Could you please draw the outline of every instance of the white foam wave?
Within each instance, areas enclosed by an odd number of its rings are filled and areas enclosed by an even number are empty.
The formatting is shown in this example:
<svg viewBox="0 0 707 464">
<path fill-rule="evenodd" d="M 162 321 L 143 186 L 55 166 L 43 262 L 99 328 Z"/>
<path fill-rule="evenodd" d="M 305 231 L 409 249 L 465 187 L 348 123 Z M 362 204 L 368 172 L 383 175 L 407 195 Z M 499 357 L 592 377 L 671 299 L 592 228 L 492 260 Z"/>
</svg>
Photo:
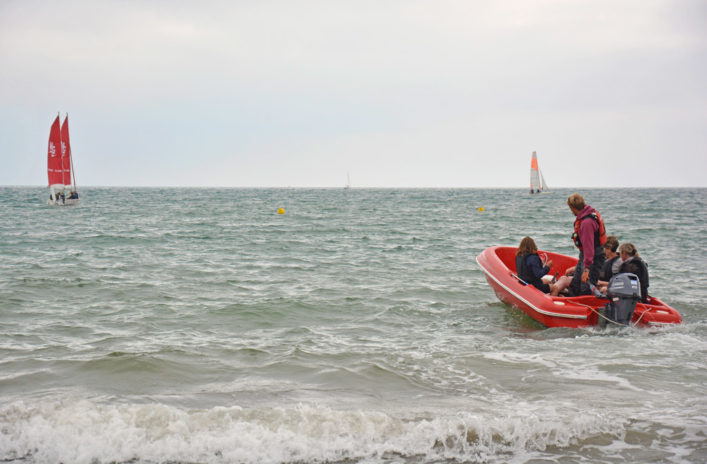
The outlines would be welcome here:
<svg viewBox="0 0 707 464">
<path fill-rule="evenodd" d="M 217 407 L 206 410 L 186 410 L 159 404 L 107 404 L 81 399 L 63 399 L 30 404 L 19 402 L 0 408 L 0 460 L 36 463 L 70 462 L 92 464 L 106 462 L 284 463 L 289 462 L 336 462 L 346 460 L 377 462 L 393 460 L 423 462 L 446 460 L 485 462 L 504 456 L 503 461 L 549 447 L 568 447 L 597 434 L 610 434 L 613 438 L 623 433 L 623 425 L 614 418 L 596 414 L 570 414 L 550 408 L 524 412 L 528 405 L 520 405 L 513 415 L 496 416 L 492 413 L 458 412 L 443 416 L 425 413 L 342 410 L 300 404 L 289 408 L 265 408 Z"/>
</svg>

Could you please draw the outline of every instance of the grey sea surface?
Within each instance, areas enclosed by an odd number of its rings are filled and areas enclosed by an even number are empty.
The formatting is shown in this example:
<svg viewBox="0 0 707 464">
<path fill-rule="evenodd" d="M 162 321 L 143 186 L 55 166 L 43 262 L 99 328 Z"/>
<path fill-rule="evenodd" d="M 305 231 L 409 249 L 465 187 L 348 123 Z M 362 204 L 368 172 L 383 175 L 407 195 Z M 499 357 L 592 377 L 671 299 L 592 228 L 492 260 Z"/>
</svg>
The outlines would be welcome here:
<svg viewBox="0 0 707 464">
<path fill-rule="evenodd" d="M 1 187 L 0 200 L 0 461 L 11 463 L 598 463 L 707 463 L 707 189 L 585 189 L 578 192 L 603 215 L 609 233 L 635 244 L 650 268 L 650 292 L 681 312 L 683 325 L 646 329 L 548 329 L 498 301 L 474 259 L 490 245 L 517 245 L 525 234 L 533 237 L 541 249 L 576 255 L 570 238 L 574 218 L 565 203 L 570 190 L 532 196 L 520 189 L 273 189 L 84 188 L 79 206 L 54 208 L 44 204 L 48 192 L 38 187 Z"/>
</svg>

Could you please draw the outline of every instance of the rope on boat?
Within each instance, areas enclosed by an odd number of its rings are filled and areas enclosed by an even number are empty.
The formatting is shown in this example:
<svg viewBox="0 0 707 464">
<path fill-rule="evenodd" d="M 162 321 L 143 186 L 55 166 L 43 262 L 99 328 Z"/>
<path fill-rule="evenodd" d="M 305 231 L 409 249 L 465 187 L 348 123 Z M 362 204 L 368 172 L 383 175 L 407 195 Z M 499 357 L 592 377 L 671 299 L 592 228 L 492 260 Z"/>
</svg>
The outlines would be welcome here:
<svg viewBox="0 0 707 464">
<path fill-rule="evenodd" d="M 573 304 L 583 306 L 588 308 L 598 316 L 613 324 L 620 326 L 625 327 L 624 325 L 610 319 L 605 316 L 591 306 L 578 302 L 573 302 Z M 639 303 L 644 309 L 644 310 L 639 317 L 634 323 L 629 323 L 629 326 L 633 328 L 637 327 L 639 323 L 645 314 L 650 311 L 656 308 L 647 307 L 644 303 Z"/>
<path fill-rule="evenodd" d="M 613 324 L 624 327 L 624 325 L 610 319 L 605 316 L 591 306 L 578 302 L 573 302 L 573 304 L 583 306 L 588 308 L 598 316 Z"/>
<path fill-rule="evenodd" d="M 633 326 L 633 327 L 637 326 L 637 325 L 646 313 L 656 308 L 651 308 L 644 304 L 639 302 L 638 304 L 640 304 L 644 309 L 644 310 L 639 318 L 638 318 Z"/>
</svg>

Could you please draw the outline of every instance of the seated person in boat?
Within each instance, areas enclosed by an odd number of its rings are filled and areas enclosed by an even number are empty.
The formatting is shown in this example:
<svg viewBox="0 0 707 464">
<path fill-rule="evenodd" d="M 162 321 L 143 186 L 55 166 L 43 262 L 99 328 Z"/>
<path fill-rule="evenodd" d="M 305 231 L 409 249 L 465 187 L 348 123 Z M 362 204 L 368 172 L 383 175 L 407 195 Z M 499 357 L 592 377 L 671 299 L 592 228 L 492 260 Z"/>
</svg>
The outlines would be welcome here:
<svg viewBox="0 0 707 464">
<path fill-rule="evenodd" d="M 553 296 L 556 296 L 569 286 L 572 279 L 566 276 L 561 277 L 558 281 L 549 283 L 543 282 L 543 277 L 551 270 L 553 263 L 550 259 L 544 267 L 538 253 L 537 246 L 532 238 L 526 236 L 522 240 L 517 250 L 515 260 L 518 277 L 525 282 L 534 286 L 545 293 L 549 293 Z"/>
<path fill-rule="evenodd" d="M 606 260 L 603 265 L 599 275 L 599 279 L 597 287 L 602 293 L 605 293 L 608 282 L 613 275 L 617 274 L 622 263 L 622 261 L 617 251 L 619 244 L 618 239 L 614 236 L 608 236 L 606 242 L 603 246 L 606 257 Z"/>
<path fill-rule="evenodd" d="M 636 247 L 631 243 L 622 243 L 618 249 L 622 263 L 618 273 L 633 273 L 638 277 L 641 291 L 641 301 L 645 303 L 648 302 L 648 296 L 649 278 L 647 265 L 639 255 Z"/>
</svg>

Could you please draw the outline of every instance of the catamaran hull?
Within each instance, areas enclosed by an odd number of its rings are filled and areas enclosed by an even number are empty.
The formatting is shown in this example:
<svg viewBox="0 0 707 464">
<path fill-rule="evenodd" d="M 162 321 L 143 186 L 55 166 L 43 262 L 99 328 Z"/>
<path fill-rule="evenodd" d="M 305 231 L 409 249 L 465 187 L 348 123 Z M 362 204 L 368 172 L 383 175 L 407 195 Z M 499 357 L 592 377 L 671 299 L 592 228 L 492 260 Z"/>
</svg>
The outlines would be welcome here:
<svg viewBox="0 0 707 464">
<path fill-rule="evenodd" d="M 60 206 L 71 206 L 75 205 L 79 202 L 79 198 L 70 198 L 71 192 L 67 197 L 66 191 L 72 192 L 72 186 L 52 185 L 49 189 L 49 198 L 47 201 L 47 205 Z"/>
<path fill-rule="evenodd" d="M 47 202 L 47 205 L 56 206 L 73 206 L 79 203 L 80 199 L 72 199 L 70 200 L 68 199 L 62 202 L 61 200 L 53 200 L 49 199 Z"/>
<path fill-rule="evenodd" d="M 575 297 L 553 297 L 529 285 L 524 285 L 515 274 L 515 247 L 489 247 L 477 257 L 477 262 L 483 271 L 488 282 L 499 300 L 522 311 L 536 321 L 548 327 L 566 327 L 575 328 L 598 325 L 599 311 L 608 301 L 590 295 Z M 682 319 L 678 311 L 652 296 L 649 304 L 638 303 L 632 319 L 633 325 L 660 325 L 681 323 Z M 551 272 L 559 272 L 563 274 L 566 269 L 576 265 L 577 260 L 568 256 L 543 251 L 539 254 L 546 254 L 548 259 L 553 261 Z"/>
</svg>

